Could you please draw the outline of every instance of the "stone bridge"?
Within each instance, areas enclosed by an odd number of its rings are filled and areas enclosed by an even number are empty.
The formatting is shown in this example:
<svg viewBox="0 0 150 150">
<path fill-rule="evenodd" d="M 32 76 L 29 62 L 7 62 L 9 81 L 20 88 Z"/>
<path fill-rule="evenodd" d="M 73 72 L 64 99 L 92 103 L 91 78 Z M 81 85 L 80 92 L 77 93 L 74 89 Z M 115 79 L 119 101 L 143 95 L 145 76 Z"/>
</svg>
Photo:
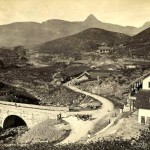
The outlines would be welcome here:
<svg viewBox="0 0 150 150">
<path fill-rule="evenodd" d="M 34 105 L 18 103 L 8 102 L 0 101 L 0 125 L 1 127 L 6 129 L 6 128 L 19 126 L 21 125 L 25 125 L 29 128 L 31 128 L 41 122 L 47 119 L 57 119 L 57 114 L 65 112 L 69 111 L 68 110 L 68 108 L 64 107 L 60 107 L 42 106 Z"/>
</svg>

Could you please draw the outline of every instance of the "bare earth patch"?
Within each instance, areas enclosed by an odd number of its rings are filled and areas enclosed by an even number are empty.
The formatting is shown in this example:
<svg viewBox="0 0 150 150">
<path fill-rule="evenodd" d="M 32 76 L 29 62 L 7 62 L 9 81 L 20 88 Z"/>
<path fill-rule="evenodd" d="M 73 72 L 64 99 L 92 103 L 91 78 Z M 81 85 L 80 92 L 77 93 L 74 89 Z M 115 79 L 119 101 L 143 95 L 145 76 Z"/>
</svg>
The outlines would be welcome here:
<svg viewBox="0 0 150 150">
<path fill-rule="evenodd" d="M 17 142 L 20 143 L 30 143 L 47 142 L 57 142 L 62 140 L 66 138 L 68 135 L 70 131 L 70 127 L 67 123 L 63 121 L 59 121 L 50 119 L 47 120 L 40 123 L 34 127 L 32 128 L 27 132 L 17 139 Z"/>
</svg>

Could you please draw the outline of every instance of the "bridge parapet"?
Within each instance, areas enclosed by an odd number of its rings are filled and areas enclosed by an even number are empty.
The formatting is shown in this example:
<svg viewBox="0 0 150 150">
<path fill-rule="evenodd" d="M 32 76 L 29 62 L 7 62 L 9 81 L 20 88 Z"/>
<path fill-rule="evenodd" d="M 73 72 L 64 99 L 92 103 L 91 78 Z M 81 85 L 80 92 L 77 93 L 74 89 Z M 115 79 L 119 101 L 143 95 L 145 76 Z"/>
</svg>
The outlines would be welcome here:
<svg viewBox="0 0 150 150">
<path fill-rule="evenodd" d="M 18 103 L 12 102 L 0 101 L 0 104 L 5 105 L 7 105 L 19 107 L 29 108 L 36 109 L 44 110 L 57 111 L 69 111 L 69 108 L 67 107 L 59 107 L 55 106 L 57 107 L 53 106 L 43 106 L 30 104 Z"/>
<path fill-rule="evenodd" d="M 64 114 L 70 110 L 66 107 L 55 107 L 41 106 L 26 104 L 19 103 L 7 102 L 0 101 L 0 126 L 3 127 L 4 127 L 5 121 L 8 117 L 11 119 L 11 116 L 15 116 L 20 118 L 25 122 L 29 129 L 41 122 L 47 119 L 57 119 L 57 115 L 60 113 L 64 113 Z M 16 121 L 12 119 L 13 120 L 8 121 L 9 123 L 14 121 Z"/>
</svg>

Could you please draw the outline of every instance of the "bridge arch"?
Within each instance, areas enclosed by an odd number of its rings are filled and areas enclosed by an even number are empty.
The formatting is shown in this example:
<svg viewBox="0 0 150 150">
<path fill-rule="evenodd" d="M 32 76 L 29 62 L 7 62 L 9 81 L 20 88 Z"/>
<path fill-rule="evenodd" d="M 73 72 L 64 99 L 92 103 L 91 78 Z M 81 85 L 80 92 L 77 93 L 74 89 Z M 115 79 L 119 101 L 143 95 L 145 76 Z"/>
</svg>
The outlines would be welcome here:
<svg viewBox="0 0 150 150">
<path fill-rule="evenodd" d="M 27 126 L 27 123 L 20 117 L 16 115 L 10 115 L 8 116 L 4 119 L 3 126 L 4 129 L 15 127 L 22 126 Z"/>
</svg>

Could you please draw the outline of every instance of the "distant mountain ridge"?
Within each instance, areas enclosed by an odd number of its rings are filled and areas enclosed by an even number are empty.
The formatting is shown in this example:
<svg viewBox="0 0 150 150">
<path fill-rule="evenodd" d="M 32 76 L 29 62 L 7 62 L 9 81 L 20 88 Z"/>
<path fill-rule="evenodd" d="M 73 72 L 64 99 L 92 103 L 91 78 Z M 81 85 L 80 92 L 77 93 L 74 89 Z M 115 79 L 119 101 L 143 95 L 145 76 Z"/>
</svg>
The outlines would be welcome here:
<svg viewBox="0 0 150 150">
<path fill-rule="evenodd" d="M 27 47 L 33 47 L 34 45 L 42 43 L 56 39 L 69 36 L 80 32 L 89 28 L 97 28 L 104 29 L 110 31 L 122 33 L 129 35 L 134 35 L 150 27 L 150 22 L 145 23 L 142 27 L 139 28 L 128 26 L 125 27 L 120 25 L 116 25 L 99 21 L 95 16 L 91 14 L 84 21 L 76 22 L 72 22 L 61 20 L 56 19 L 48 20 L 44 22 L 40 23 L 34 22 L 18 22 L 10 24 L 4 25 L 0 25 L 0 46 L 10 46 L 23 45 Z"/>
</svg>

